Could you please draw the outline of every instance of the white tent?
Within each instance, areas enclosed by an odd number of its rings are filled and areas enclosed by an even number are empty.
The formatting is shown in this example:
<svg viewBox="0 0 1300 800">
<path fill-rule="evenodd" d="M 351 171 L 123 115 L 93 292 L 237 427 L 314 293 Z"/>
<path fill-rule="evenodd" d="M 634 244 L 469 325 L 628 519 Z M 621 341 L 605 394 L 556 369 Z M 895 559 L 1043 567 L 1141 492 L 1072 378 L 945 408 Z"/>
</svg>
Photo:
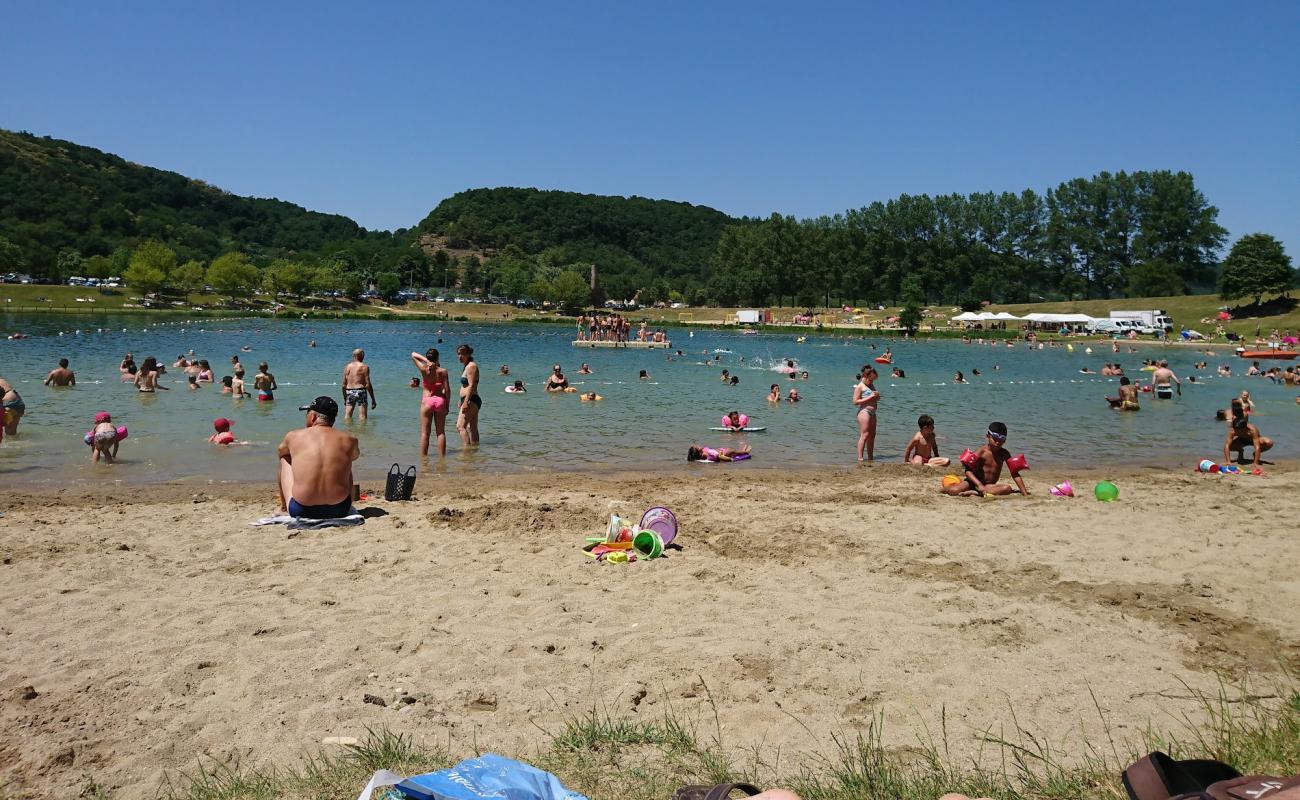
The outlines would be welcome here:
<svg viewBox="0 0 1300 800">
<path fill-rule="evenodd" d="M 1022 321 L 1021 318 L 1004 311 L 1005 312 L 998 312 L 994 315 L 994 319 L 1006 321 Z"/>
<path fill-rule="evenodd" d="M 951 318 L 951 321 L 956 322 L 975 322 L 982 321 L 983 317 L 973 312 L 964 312 Z"/>
</svg>

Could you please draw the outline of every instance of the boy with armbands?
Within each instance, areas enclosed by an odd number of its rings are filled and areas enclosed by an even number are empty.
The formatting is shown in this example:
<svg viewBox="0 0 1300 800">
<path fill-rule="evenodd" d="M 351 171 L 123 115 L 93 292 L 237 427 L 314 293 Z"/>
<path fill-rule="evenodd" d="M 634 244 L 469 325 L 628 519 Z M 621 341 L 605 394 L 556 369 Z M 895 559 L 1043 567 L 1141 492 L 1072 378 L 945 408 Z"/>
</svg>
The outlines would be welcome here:
<svg viewBox="0 0 1300 800">
<path fill-rule="evenodd" d="M 941 493 L 952 495 L 1004 496 L 1017 492 L 1027 496 L 1029 492 L 1019 473 L 1027 468 L 1023 455 L 1013 456 L 1004 447 L 1008 432 L 1006 425 L 1001 422 L 991 422 L 986 433 L 986 444 L 973 453 L 968 450 L 960 459 L 965 470 L 963 479 L 940 488 Z M 998 483 L 1004 463 L 1010 471 L 1016 487 Z"/>
</svg>

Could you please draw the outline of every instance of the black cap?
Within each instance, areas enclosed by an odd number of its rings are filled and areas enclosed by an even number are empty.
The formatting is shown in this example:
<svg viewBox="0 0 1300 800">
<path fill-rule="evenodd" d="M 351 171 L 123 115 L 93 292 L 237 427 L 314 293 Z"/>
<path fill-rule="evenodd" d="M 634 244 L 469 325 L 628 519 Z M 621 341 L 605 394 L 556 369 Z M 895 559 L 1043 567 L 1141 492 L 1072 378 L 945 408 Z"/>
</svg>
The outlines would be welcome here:
<svg viewBox="0 0 1300 800">
<path fill-rule="evenodd" d="M 333 398 L 326 396 L 318 396 L 310 404 L 298 407 L 302 411 L 313 411 L 322 416 L 326 417 L 332 421 L 337 418 L 338 412 L 338 407 L 337 403 Z"/>
</svg>

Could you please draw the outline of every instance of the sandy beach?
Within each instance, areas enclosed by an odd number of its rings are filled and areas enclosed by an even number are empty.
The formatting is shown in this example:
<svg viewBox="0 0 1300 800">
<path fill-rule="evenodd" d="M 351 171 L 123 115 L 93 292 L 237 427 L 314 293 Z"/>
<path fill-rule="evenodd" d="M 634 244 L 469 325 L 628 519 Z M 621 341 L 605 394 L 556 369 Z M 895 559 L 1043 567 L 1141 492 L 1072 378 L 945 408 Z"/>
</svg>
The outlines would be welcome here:
<svg viewBox="0 0 1300 800">
<path fill-rule="evenodd" d="M 1062 500 L 1046 493 L 1060 476 L 1029 472 L 1032 497 L 984 501 L 937 496 L 937 474 L 897 467 L 789 472 L 716 466 L 658 476 L 573 474 L 420 481 L 415 502 L 363 504 L 387 512 L 356 528 L 301 532 L 246 524 L 272 509 L 271 485 L 217 488 L 181 484 L 5 498 L 0 532 L 0 796 L 73 796 L 88 775 L 121 799 L 152 797 L 167 777 L 207 756 L 231 763 L 294 763 L 326 740 L 386 727 L 464 754 L 486 749 L 525 755 L 570 717 L 596 708 L 617 715 L 679 713 L 713 721 L 712 696 L 726 745 L 783 754 L 825 752 L 833 734 L 858 730 L 883 711 L 888 741 L 904 747 L 946 715 L 951 746 L 974 753 L 976 732 L 1022 725 L 1068 747 L 1102 735 L 1103 719 L 1117 738 L 1136 736 L 1148 721 L 1198 713 L 1185 688 L 1214 690 L 1219 674 L 1300 666 L 1300 584 L 1285 571 L 1300 560 L 1294 517 L 1300 472 L 1278 468 L 1266 477 L 1219 478 L 1175 470 L 1106 473 L 1122 488 L 1120 502 L 1102 505 L 1090 497 L 1094 475 L 1069 474 L 1085 496 Z M 631 516 L 657 503 L 671 507 L 681 520 L 680 549 L 659 560 L 628 565 L 593 565 L 579 550 L 584 535 L 600 530 L 611 508 Z"/>
</svg>

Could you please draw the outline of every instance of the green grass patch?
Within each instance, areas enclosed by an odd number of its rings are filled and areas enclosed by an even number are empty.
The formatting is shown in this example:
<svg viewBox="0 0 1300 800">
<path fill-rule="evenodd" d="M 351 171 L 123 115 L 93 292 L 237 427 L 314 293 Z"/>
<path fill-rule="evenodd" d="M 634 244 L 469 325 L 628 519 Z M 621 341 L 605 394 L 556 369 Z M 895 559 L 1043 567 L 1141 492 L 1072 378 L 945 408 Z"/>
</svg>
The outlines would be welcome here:
<svg viewBox="0 0 1300 800">
<path fill-rule="evenodd" d="M 596 708 L 566 721 L 561 729 L 548 732 L 550 743 L 534 752 L 512 755 L 558 775 L 567 786 L 595 800 L 666 800 L 679 785 L 741 781 L 790 788 L 807 800 L 931 800 L 952 791 L 1004 800 L 1122 800 L 1126 796 L 1118 778 L 1121 768 L 1150 750 L 1163 750 L 1178 758 L 1214 758 L 1235 765 L 1242 773 L 1300 774 L 1300 693 L 1289 679 L 1284 688 L 1260 692 L 1244 685 L 1222 685 L 1214 695 L 1184 689 L 1170 697 L 1196 700 L 1197 713 L 1153 721 L 1142 734 L 1128 741 L 1116 740 L 1107 726 L 1105 736 L 1068 752 L 1050 743 L 1048 738 L 1014 725 L 1012 731 L 955 733 L 942 720 L 938 732 L 924 731 L 910 747 L 886 745 L 884 715 L 876 714 L 864 730 L 835 737 L 835 746 L 828 753 L 784 753 L 763 748 L 737 749 L 726 742 L 710 704 L 689 713 L 670 708 L 658 716 L 610 713 Z M 171 800 L 352 799 L 376 769 L 412 774 L 448 767 L 454 759 L 445 749 L 416 747 L 408 736 L 371 730 L 363 742 L 338 752 L 317 754 L 293 769 L 206 763 L 173 776 L 160 795 Z M 978 751 L 961 759 L 951 753 L 956 736 L 974 736 Z M 88 796 L 109 797 L 87 775 Z"/>
</svg>

